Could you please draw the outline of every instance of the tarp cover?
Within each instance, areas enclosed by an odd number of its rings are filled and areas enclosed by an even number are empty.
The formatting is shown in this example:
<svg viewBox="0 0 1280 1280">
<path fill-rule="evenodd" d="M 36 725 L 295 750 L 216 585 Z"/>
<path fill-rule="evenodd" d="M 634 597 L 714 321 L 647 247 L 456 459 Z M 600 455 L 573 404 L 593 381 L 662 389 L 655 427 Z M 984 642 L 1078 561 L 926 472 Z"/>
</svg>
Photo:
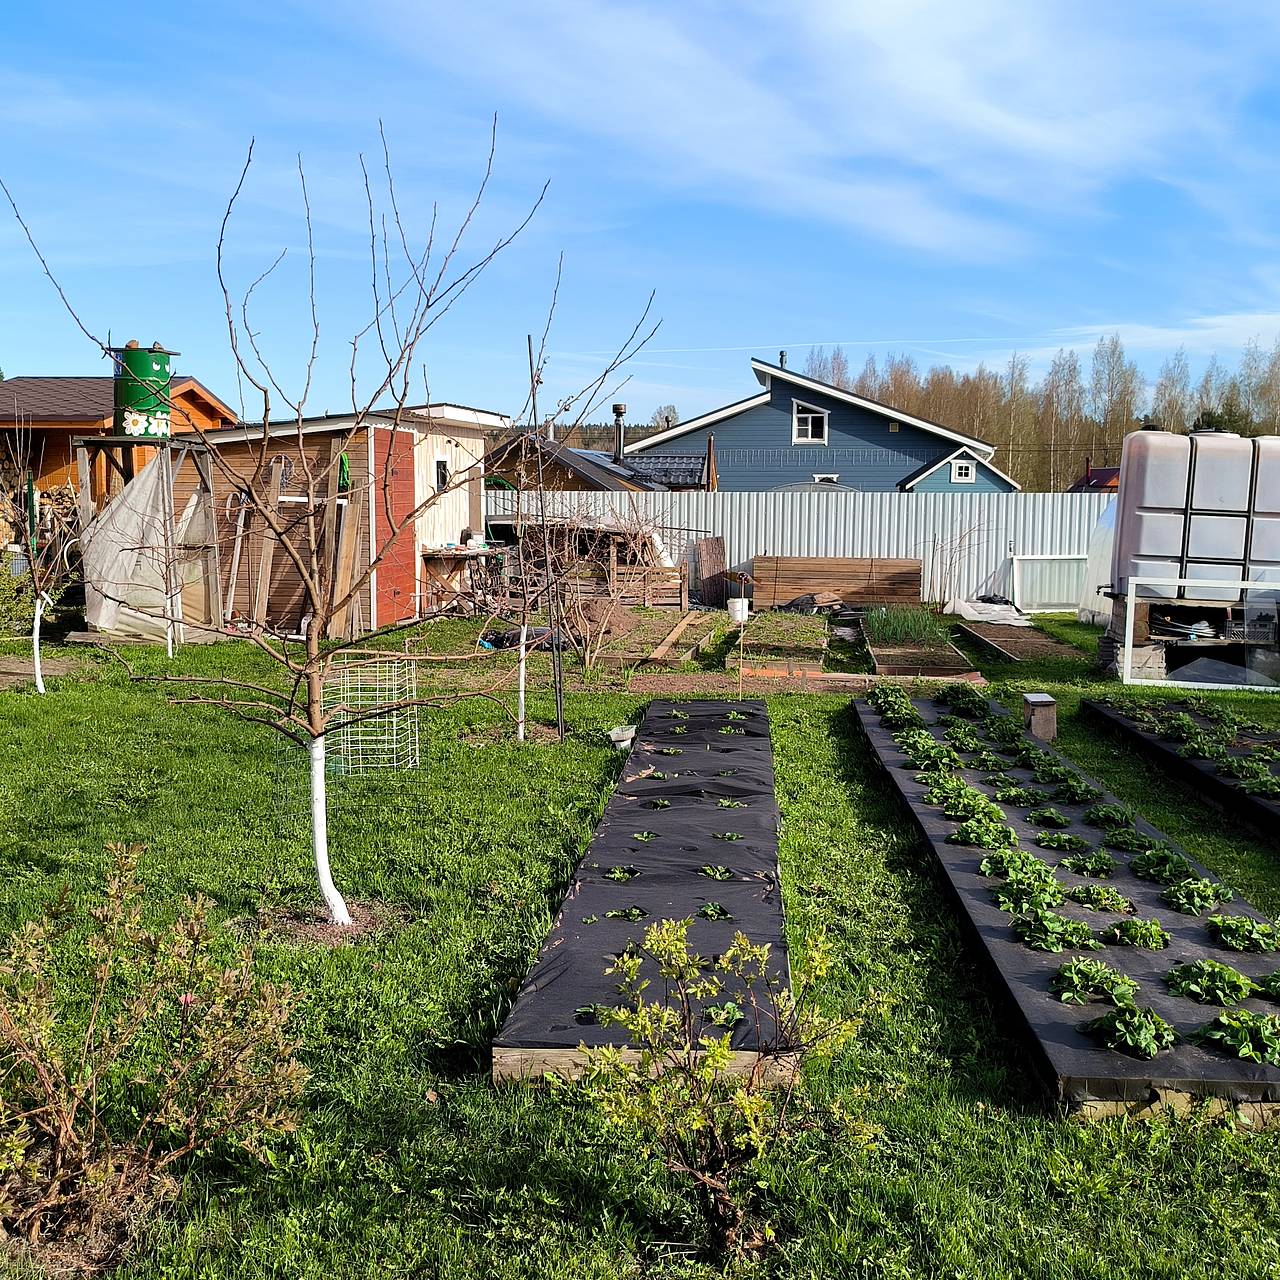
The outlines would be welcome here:
<svg viewBox="0 0 1280 1280">
<path fill-rule="evenodd" d="M 1013 916 L 996 908 L 991 892 L 1000 882 L 978 873 L 985 850 L 946 842 L 956 825 L 921 799 L 927 789 L 875 712 L 861 701 L 856 708 L 865 733 L 925 837 L 966 920 L 992 962 L 993 971 L 1029 1037 L 1029 1045 L 1060 1098 L 1068 1101 L 1149 1099 L 1153 1089 L 1226 1097 L 1238 1101 L 1280 1101 L 1280 1069 L 1237 1059 L 1186 1040 L 1184 1035 L 1212 1019 L 1219 1010 L 1170 993 L 1163 978 L 1174 965 L 1210 956 L 1258 979 L 1275 969 L 1275 956 L 1234 953 L 1214 944 L 1200 917 L 1178 913 L 1161 900 L 1162 886 L 1136 877 L 1124 869 L 1134 853 L 1112 852 L 1121 867 L 1114 878 L 1093 882 L 1060 869 L 1056 872 L 1063 885 L 1112 884 L 1134 903 L 1138 918 L 1157 918 L 1171 937 L 1170 946 L 1158 952 L 1111 945 L 1100 951 L 1045 953 L 1025 947 L 1012 931 Z M 1138 1004 L 1151 1007 L 1184 1037 L 1149 1062 L 1103 1048 L 1078 1027 L 1107 1010 L 1104 1005 L 1072 1006 L 1059 1002 L 1049 983 L 1064 961 L 1083 955 L 1094 957 L 1132 976 L 1139 984 Z M 1063 855 L 1037 849 L 1034 839 L 1040 828 L 1026 821 L 1027 808 L 1003 807 L 1022 847 L 1055 862 Z M 1099 844 L 1103 833 L 1080 820 L 1086 806 L 1051 802 L 1073 822 L 1065 830 Z M 1099 928 L 1122 917 L 1095 912 L 1068 901 L 1055 911 Z M 1263 919 L 1263 915 L 1237 897 L 1221 910 Z M 990 770 L 962 769 L 964 779 L 994 798 L 981 780 Z M 1033 786 L 1029 771 L 1009 763 L 1003 771 L 1022 785 Z M 927 721 L 936 722 L 939 709 L 927 700 L 915 704 Z M 1248 1000 L 1242 1006 L 1258 1012 L 1275 1012 L 1266 1001 Z M 1138 830 L 1164 840 L 1155 828 L 1139 818 Z M 1211 875 L 1191 859 L 1197 875 Z M 1102 803 L 1120 803 L 1105 792 Z"/>
<path fill-rule="evenodd" d="M 654 701 L 641 724 L 622 774 L 549 936 L 495 1042 L 495 1049 L 576 1049 L 579 1045 L 624 1044 L 625 1032 L 599 1026 L 589 1007 L 619 1004 L 615 978 L 605 974 L 614 956 L 641 939 L 647 926 L 664 919 L 692 919 L 690 947 L 705 958 L 721 955 L 739 930 L 754 944 L 769 943 L 776 976 L 785 982 L 788 968 L 778 876 L 778 814 L 767 713 L 761 701 L 687 701 Z M 731 1046 L 743 1050 L 775 1048 L 774 1029 L 746 1017 L 732 1029 Z M 708 902 L 727 908 L 732 919 L 706 920 L 696 914 Z M 703 865 L 728 867 L 734 878 L 720 881 L 699 873 Z M 636 907 L 646 912 L 638 921 L 610 917 L 606 913 Z M 606 875 L 613 867 L 634 868 L 639 874 L 623 882 Z M 746 806 L 722 807 L 721 799 Z M 721 999 L 735 997 L 728 987 Z"/>
</svg>

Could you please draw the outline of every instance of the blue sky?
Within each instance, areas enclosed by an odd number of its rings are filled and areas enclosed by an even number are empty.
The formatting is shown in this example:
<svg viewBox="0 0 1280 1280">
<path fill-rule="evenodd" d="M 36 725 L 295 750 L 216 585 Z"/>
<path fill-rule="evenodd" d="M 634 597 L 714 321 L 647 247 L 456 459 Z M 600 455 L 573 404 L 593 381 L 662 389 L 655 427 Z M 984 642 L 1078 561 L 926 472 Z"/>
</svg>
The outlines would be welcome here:
<svg viewBox="0 0 1280 1280">
<path fill-rule="evenodd" d="M 420 241 L 436 202 L 442 227 L 459 217 L 482 170 L 492 114 L 499 115 L 494 180 L 466 243 L 479 252 L 521 218 L 546 180 L 552 185 L 533 222 L 437 327 L 419 352 L 433 397 L 513 412 L 525 398 L 525 333 L 541 331 L 560 252 L 565 272 L 549 348 L 547 395 L 578 388 L 629 329 L 652 288 L 662 325 L 622 394 L 637 420 L 668 400 L 687 416 L 754 392 L 747 357 L 842 342 L 856 365 L 871 351 L 909 350 L 920 363 L 1002 363 L 1015 348 L 1041 367 L 1053 351 L 1117 330 L 1149 375 L 1181 343 L 1196 369 L 1213 351 L 1230 364 L 1250 337 L 1269 347 L 1280 331 L 1280 181 L 1275 170 L 1280 9 L 1272 4 L 920 3 L 417 3 L 407 0 L 146 7 L 122 21 L 120 8 L 65 0 L 9 21 L 0 53 L 0 172 L 90 329 L 180 348 L 179 366 L 238 402 L 213 254 L 220 220 L 252 135 L 257 156 L 227 240 L 227 272 L 241 289 L 287 248 L 285 262 L 257 294 L 253 323 L 287 391 L 295 387 L 310 340 L 296 156 L 303 153 L 315 219 L 322 339 L 311 409 L 349 408 L 350 337 L 370 316 L 367 214 L 357 155 L 381 168 L 378 119 L 385 121 L 407 233 Z M 102 371 L 102 363 L 63 312 L 12 220 L 0 219 L 0 366 L 9 374 Z"/>
</svg>

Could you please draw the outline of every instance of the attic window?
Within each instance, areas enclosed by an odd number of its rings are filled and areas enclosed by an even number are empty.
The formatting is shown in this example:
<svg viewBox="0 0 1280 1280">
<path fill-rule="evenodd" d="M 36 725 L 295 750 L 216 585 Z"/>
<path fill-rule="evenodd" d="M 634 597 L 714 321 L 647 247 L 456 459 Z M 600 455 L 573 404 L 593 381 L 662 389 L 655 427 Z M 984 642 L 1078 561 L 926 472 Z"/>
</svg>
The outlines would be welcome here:
<svg viewBox="0 0 1280 1280">
<path fill-rule="evenodd" d="M 951 482 L 957 484 L 971 484 L 976 482 L 976 467 L 972 461 L 962 460 L 951 461 Z"/>
<path fill-rule="evenodd" d="M 793 400 L 793 444 L 826 444 L 828 411 Z"/>
<path fill-rule="evenodd" d="M 888 426 L 888 431 L 891 433 L 898 433 L 900 430 L 900 423 L 896 421 L 891 421 Z"/>
</svg>

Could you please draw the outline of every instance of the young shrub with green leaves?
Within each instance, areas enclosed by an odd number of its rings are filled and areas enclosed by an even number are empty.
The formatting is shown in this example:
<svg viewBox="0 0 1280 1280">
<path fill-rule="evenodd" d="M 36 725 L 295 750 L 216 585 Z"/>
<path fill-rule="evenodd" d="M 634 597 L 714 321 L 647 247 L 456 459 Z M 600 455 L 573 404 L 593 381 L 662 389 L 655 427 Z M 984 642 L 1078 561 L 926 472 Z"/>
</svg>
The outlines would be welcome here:
<svg viewBox="0 0 1280 1280">
<path fill-rule="evenodd" d="M 1170 937 L 1157 920 L 1148 918 L 1131 918 L 1105 925 L 1099 935 L 1103 942 L 1110 944 L 1128 946 L 1146 950 L 1163 950 L 1169 945 Z"/>
<path fill-rule="evenodd" d="M 1102 946 L 1087 923 L 1070 919 L 1054 912 L 1045 910 L 1032 910 L 1014 922 L 1014 933 L 1031 949 L 1054 953 L 1070 949 L 1098 950 Z"/>
<path fill-rule="evenodd" d="M 1191 1034 L 1198 1043 L 1215 1046 L 1235 1058 L 1280 1067 L 1280 1015 L 1262 1014 L 1243 1009 L 1224 1011 L 1209 1023 Z"/>
<path fill-rule="evenodd" d="M 139 846 L 112 845 L 113 868 L 101 904 L 79 909 L 60 904 L 50 916 L 11 932 L 0 945 L 0 1220 L 5 1233 L 32 1243 L 80 1240 L 109 1251 L 123 1244 L 132 1219 L 179 1190 L 174 1175 L 183 1160 L 216 1147 L 226 1154 L 259 1155 L 271 1137 L 291 1131 L 306 1075 L 295 1055 L 298 1045 L 291 1027 L 297 1000 L 290 988 L 257 981 L 251 952 L 228 953 L 214 933 L 207 898 L 188 899 L 174 923 L 155 932 L 144 928 Z"/>
<path fill-rule="evenodd" d="M 1076 853 L 1060 860 L 1057 866 L 1074 874 L 1094 878 L 1106 878 L 1113 875 L 1117 866 L 1116 859 L 1103 850 L 1093 850 L 1088 852 Z"/>
<path fill-rule="evenodd" d="M 1190 998 L 1200 1003 L 1226 1005 L 1236 1004 L 1253 994 L 1256 986 L 1252 980 L 1232 967 L 1210 958 L 1205 958 L 1175 966 L 1166 974 L 1166 981 L 1173 994 Z"/>
<path fill-rule="evenodd" d="M 576 1088 L 599 1109 L 606 1123 L 632 1135 L 650 1157 L 691 1188 L 705 1223 L 707 1254 L 721 1260 L 759 1244 L 771 1235 L 766 1224 L 751 1224 L 759 1182 L 751 1174 L 760 1159 L 790 1138 L 791 1106 L 805 1060 L 835 1051 L 857 1031 L 853 1023 L 824 1016 L 814 1008 L 812 992 L 830 971 L 831 953 L 824 937 L 813 940 L 795 971 L 804 975 L 804 985 L 793 993 L 772 964 L 769 945 L 756 946 L 740 933 L 714 963 L 689 947 L 690 921 L 663 920 L 648 928 L 640 945 L 626 950 L 608 971 L 618 979 L 619 1005 L 597 1010 L 600 1024 L 624 1029 L 634 1061 L 613 1045 L 586 1049 L 587 1070 Z M 746 1074 L 732 1073 L 731 1028 L 743 1016 L 755 1022 L 766 1039 L 757 1068 Z"/>
<path fill-rule="evenodd" d="M 1106 1000 L 1118 1006 L 1133 1003 L 1139 988 L 1135 980 L 1097 959 L 1080 958 L 1068 961 L 1061 966 L 1051 981 L 1051 987 L 1062 1003 L 1084 1005 L 1094 1000 Z"/>
<path fill-rule="evenodd" d="M 1231 950 L 1242 952 L 1265 953 L 1280 950 L 1280 934 L 1275 925 L 1243 915 L 1219 915 L 1210 916 L 1206 923 L 1206 928 L 1219 944 Z"/>
<path fill-rule="evenodd" d="M 1167 904 L 1183 914 L 1198 915 L 1221 902 L 1231 901 L 1233 897 L 1232 891 L 1220 883 L 1206 878 L 1192 877 L 1175 882 L 1164 889 L 1161 896 Z"/>
<path fill-rule="evenodd" d="M 1124 1004 L 1100 1017 L 1084 1023 L 1081 1029 L 1091 1035 L 1107 1048 L 1141 1059 L 1150 1060 L 1160 1052 L 1172 1046 L 1177 1037 L 1175 1030 L 1152 1009 L 1131 1004 Z"/>
</svg>

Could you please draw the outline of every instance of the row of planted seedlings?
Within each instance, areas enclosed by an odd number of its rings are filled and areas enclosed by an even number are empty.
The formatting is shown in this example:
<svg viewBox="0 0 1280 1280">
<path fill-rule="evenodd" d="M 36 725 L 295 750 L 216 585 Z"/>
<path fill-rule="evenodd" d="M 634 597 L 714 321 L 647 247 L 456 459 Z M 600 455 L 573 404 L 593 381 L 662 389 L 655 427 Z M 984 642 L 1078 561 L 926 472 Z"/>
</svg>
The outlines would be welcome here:
<svg viewBox="0 0 1280 1280">
<path fill-rule="evenodd" d="M 1132 694 L 1087 701 L 1082 704 L 1091 715 L 1132 742 L 1137 748 L 1216 804 L 1252 821 L 1274 839 L 1280 839 L 1280 733 L 1239 714 L 1234 708 L 1203 697 L 1191 697 L 1174 702 L 1150 700 Z"/>
<path fill-rule="evenodd" d="M 929 719 L 899 686 L 879 686 L 867 699 L 912 769 L 918 799 L 953 826 L 944 842 L 972 850 L 992 904 L 1008 917 L 1008 930 L 1029 952 L 1067 956 L 1049 976 L 1046 994 L 1066 1008 L 1106 1008 L 1075 1025 L 1099 1047 L 1146 1061 L 1181 1046 L 1180 1079 L 1216 1075 L 1209 1055 L 1263 1068 L 1249 1074 L 1264 1101 L 1280 1098 L 1280 1030 L 1280 970 L 1275 967 L 1280 931 L 1247 904 L 1237 904 L 1233 892 L 1057 755 L 1030 739 L 1017 720 L 994 707 L 973 685 L 955 684 L 938 693 Z M 1044 975 L 1034 966 L 1021 975 L 1034 983 Z M 977 772 L 980 786 L 964 776 Z"/>
<path fill-rule="evenodd" d="M 762 702 L 656 701 L 649 707 L 616 787 L 549 935 L 495 1043 L 495 1075 L 501 1061 L 522 1050 L 563 1051 L 567 1060 L 554 1069 L 574 1071 L 573 1056 L 581 1045 L 619 1044 L 627 1037 L 604 1015 L 618 1003 L 617 963 L 624 954 L 636 951 L 648 927 L 662 920 L 689 921 L 689 948 L 713 962 L 731 950 L 739 933 L 771 952 L 773 976 L 785 984 L 787 963 L 777 861 L 778 814 L 767 712 Z M 745 994 L 728 982 L 699 1012 L 704 1024 L 730 1033 L 732 1048 L 750 1052 L 764 1049 L 764 1031 Z"/>
</svg>

